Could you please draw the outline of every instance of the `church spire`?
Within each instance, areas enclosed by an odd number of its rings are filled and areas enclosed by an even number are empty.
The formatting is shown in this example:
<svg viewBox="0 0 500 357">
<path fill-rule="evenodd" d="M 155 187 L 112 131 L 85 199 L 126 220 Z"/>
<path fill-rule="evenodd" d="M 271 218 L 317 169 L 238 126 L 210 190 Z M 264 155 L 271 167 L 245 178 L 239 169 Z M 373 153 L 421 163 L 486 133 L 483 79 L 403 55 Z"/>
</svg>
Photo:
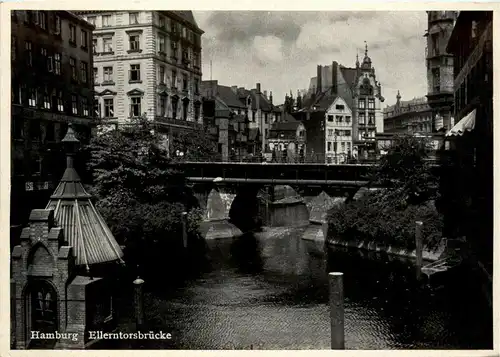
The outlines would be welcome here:
<svg viewBox="0 0 500 357">
<path fill-rule="evenodd" d="M 359 57 L 358 51 L 357 49 L 356 58 L 356 68 L 358 68 L 360 66 Z"/>
<path fill-rule="evenodd" d="M 365 42 L 364 40 L 365 44 L 365 57 L 368 57 L 368 48 L 366 40 Z"/>
</svg>

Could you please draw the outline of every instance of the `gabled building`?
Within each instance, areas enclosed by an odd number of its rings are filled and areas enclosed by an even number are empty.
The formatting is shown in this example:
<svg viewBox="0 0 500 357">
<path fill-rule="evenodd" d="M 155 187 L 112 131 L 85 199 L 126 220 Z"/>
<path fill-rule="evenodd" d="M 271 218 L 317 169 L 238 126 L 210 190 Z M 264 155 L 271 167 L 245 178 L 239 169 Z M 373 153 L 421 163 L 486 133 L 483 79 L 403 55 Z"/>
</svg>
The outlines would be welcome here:
<svg viewBox="0 0 500 357">
<path fill-rule="evenodd" d="M 326 111 L 325 115 L 325 119 L 326 163 L 344 163 L 351 157 L 353 144 L 352 129 L 352 112 L 345 100 L 341 97 L 337 97 Z"/>
<path fill-rule="evenodd" d="M 269 149 L 271 153 L 272 161 L 283 162 L 299 162 L 304 160 L 306 151 L 307 134 L 306 132 L 305 125 L 286 112 L 283 119 L 272 124 L 269 134 L 268 143 Z"/>
<path fill-rule="evenodd" d="M 320 136 L 324 134 L 325 126 L 310 130 L 306 121 L 315 113 L 319 112 L 323 115 L 337 97 L 341 97 L 351 110 L 352 120 L 352 153 L 362 159 L 367 159 L 376 155 L 375 133 L 384 131 L 383 115 L 381 106 L 384 101 L 381 91 L 381 84 L 377 80 L 374 68 L 366 46 L 363 61 L 356 60 L 355 68 L 346 67 L 333 62 L 331 66 L 317 66 L 317 76 L 312 78 L 309 91 L 305 97 L 301 98 L 303 108 L 293 115 L 299 119 L 303 120 L 308 132 L 308 140 L 319 140 L 318 144 L 308 145 L 311 150 L 323 148 L 321 153 L 326 162 L 326 151 L 327 147 L 319 142 L 324 140 L 324 136 L 316 139 L 314 134 L 317 130 Z"/>
<path fill-rule="evenodd" d="M 267 140 L 269 133 L 270 125 L 279 118 L 280 113 L 272 104 L 273 99 L 271 91 L 269 96 L 267 96 L 267 91 L 262 92 L 260 83 L 257 83 L 255 89 L 248 90 L 244 88 L 235 86 L 227 86 L 219 85 L 218 80 L 211 80 L 209 81 L 203 81 L 201 86 L 203 98 L 207 99 L 211 98 L 216 99 L 220 104 L 225 106 L 230 111 L 229 128 L 238 128 L 238 132 L 233 136 L 234 142 L 229 149 L 229 156 L 238 156 L 242 158 L 249 155 L 255 157 L 262 156 L 268 149 Z M 241 131 L 243 122 L 245 125 L 245 132 Z M 246 151 L 241 149 L 246 148 Z"/>
</svg>

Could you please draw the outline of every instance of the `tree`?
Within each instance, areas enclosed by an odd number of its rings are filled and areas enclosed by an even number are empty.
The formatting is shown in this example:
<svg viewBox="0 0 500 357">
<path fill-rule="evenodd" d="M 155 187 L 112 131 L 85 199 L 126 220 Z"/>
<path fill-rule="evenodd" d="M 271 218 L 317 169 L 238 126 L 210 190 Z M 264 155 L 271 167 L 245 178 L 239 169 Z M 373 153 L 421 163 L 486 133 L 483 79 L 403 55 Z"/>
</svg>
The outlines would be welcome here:
<svg viewBox="0 0 500 357">
<path fill-rule="evenodd" d="M 182 174 L 169 166 L 170 160 L 167 153 L 154 129 L 153 125 L 145 118 L 140 118 L 125 128 L 112 130 L 94 137 L 86 148 L 90 157 L 89 168 L 93 176 L 93 187 L 90 189 L 97 201 L 96 205 L 119 242 L 124 243 L 130 250 L 139 255 L 139 260 L 144 259 L 147 251 L 161 251 L 160 247 L 170 247 L 179 240 L 181 225 L 181 212 L 194 208 L 195 204 Z"/>
<path fill-rule="evenodd" d="M 380 162 L 374 167 L 372 184 L 378 185 L 391 189 L 384 192 L 385 201 L 389 200 L 396 201 L 404 206 L 409 204 L 412 205 L 418 205 L 430 200 L 435 199 L 437 194 L 438 178 L 433 174 L 431 164 L 429 158 L 429 153 L 432 149 L 428 139 L 411 135 L 402 135 L 395 138 L 387 149 L 387 154 L 381 157 Z"/>
<path fill-rule="evenodd" d="M 171 146 L 172 157 L 176 159 L 181 159 L 189 161 L 218 161 L 221 155 L 218 152 L 217 142 L 211 139 L 211 135 L 200 129 L 195 129 L 188 131 L 181 131 L 178 135 L 173 138 L 173 142 Z"/>
</svg>

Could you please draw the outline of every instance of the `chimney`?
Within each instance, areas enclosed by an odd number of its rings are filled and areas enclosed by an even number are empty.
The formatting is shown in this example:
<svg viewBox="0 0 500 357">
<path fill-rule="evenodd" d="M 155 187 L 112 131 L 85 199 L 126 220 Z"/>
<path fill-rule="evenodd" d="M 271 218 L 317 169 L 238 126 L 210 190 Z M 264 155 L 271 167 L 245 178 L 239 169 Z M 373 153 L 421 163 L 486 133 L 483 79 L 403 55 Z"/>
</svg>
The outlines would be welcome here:
<svg viewBox="0 0 500 357">
<path fill-rule="evenodd" d="M 270 104 L 273 104 L 273 100 L 272 91 L 270 91 L 269 100 Z"/>
<path fill-rule="evenodd" d="M 317 93 L 321 92 L 322 90 L 322 67 L 323 66 L 319 65 L 317 67 Z"/>
<path fill-rule="evenodd" d="M 261 92 L 261 87 L 260 83 L 257 83 L 256 86 L 256 90 L 257 94 L 260 94 Z"/>
<path fill-rule="evenodd" d="M 267 90 L 264 90 L 264 96 L 267 100 L 268 97 L 267 96 Z"/>
<path fill-rule="evenodd" d="M 231 91 L 232 89 L 233 93 L 237 94 L 238 90 L 238 87 L 236 86 L 231 86 Z"/>
<path fill-rule="evenodd" d="M 338 78 L 337 74 L 338 68 L 338 63 L 334 61 L 333 63 L 332 61 L 332 95 L 337 95 L 338 93 L 338 83 L 337 78 Z"/>
</svg>

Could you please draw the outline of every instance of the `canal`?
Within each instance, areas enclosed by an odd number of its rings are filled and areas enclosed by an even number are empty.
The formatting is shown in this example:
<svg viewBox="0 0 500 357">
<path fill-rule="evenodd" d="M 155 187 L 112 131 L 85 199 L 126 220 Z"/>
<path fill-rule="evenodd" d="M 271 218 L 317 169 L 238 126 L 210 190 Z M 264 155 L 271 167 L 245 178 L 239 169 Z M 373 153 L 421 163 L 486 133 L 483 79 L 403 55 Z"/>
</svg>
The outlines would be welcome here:
<svg viewBox="0 0 500 357">
<path fill-rule="evenodd" d="M 301 239 L 304 228 L 274 229 L 238 238 L 207 241 L 204 258 L 194 265 L 189 274 L 181 274 L 182 270 L 166 271 L 162 281 L 148 284 L 145 295 L 145 308 L 149 329 L 172 333 L 172 340 L 143 342 L 143 348 L 158 349 L 330 349 L 330 338 L 327 271 L 340 271 L 344 273 L 345 300 L 345 323 L 346 349 L 492 349 L 492 324 L 491 311 L 469 278 L 465 277 L 459 285 L 452 283 L 448 286 L 424 287 L 417 283 L 413 263 L 403 259 L 332 247 L 325 255 L 322 244 Z M 133 306 L 121 307 L 128 312 L 120 315 L 130 323 L 133 319 Z"/>
</svg>

